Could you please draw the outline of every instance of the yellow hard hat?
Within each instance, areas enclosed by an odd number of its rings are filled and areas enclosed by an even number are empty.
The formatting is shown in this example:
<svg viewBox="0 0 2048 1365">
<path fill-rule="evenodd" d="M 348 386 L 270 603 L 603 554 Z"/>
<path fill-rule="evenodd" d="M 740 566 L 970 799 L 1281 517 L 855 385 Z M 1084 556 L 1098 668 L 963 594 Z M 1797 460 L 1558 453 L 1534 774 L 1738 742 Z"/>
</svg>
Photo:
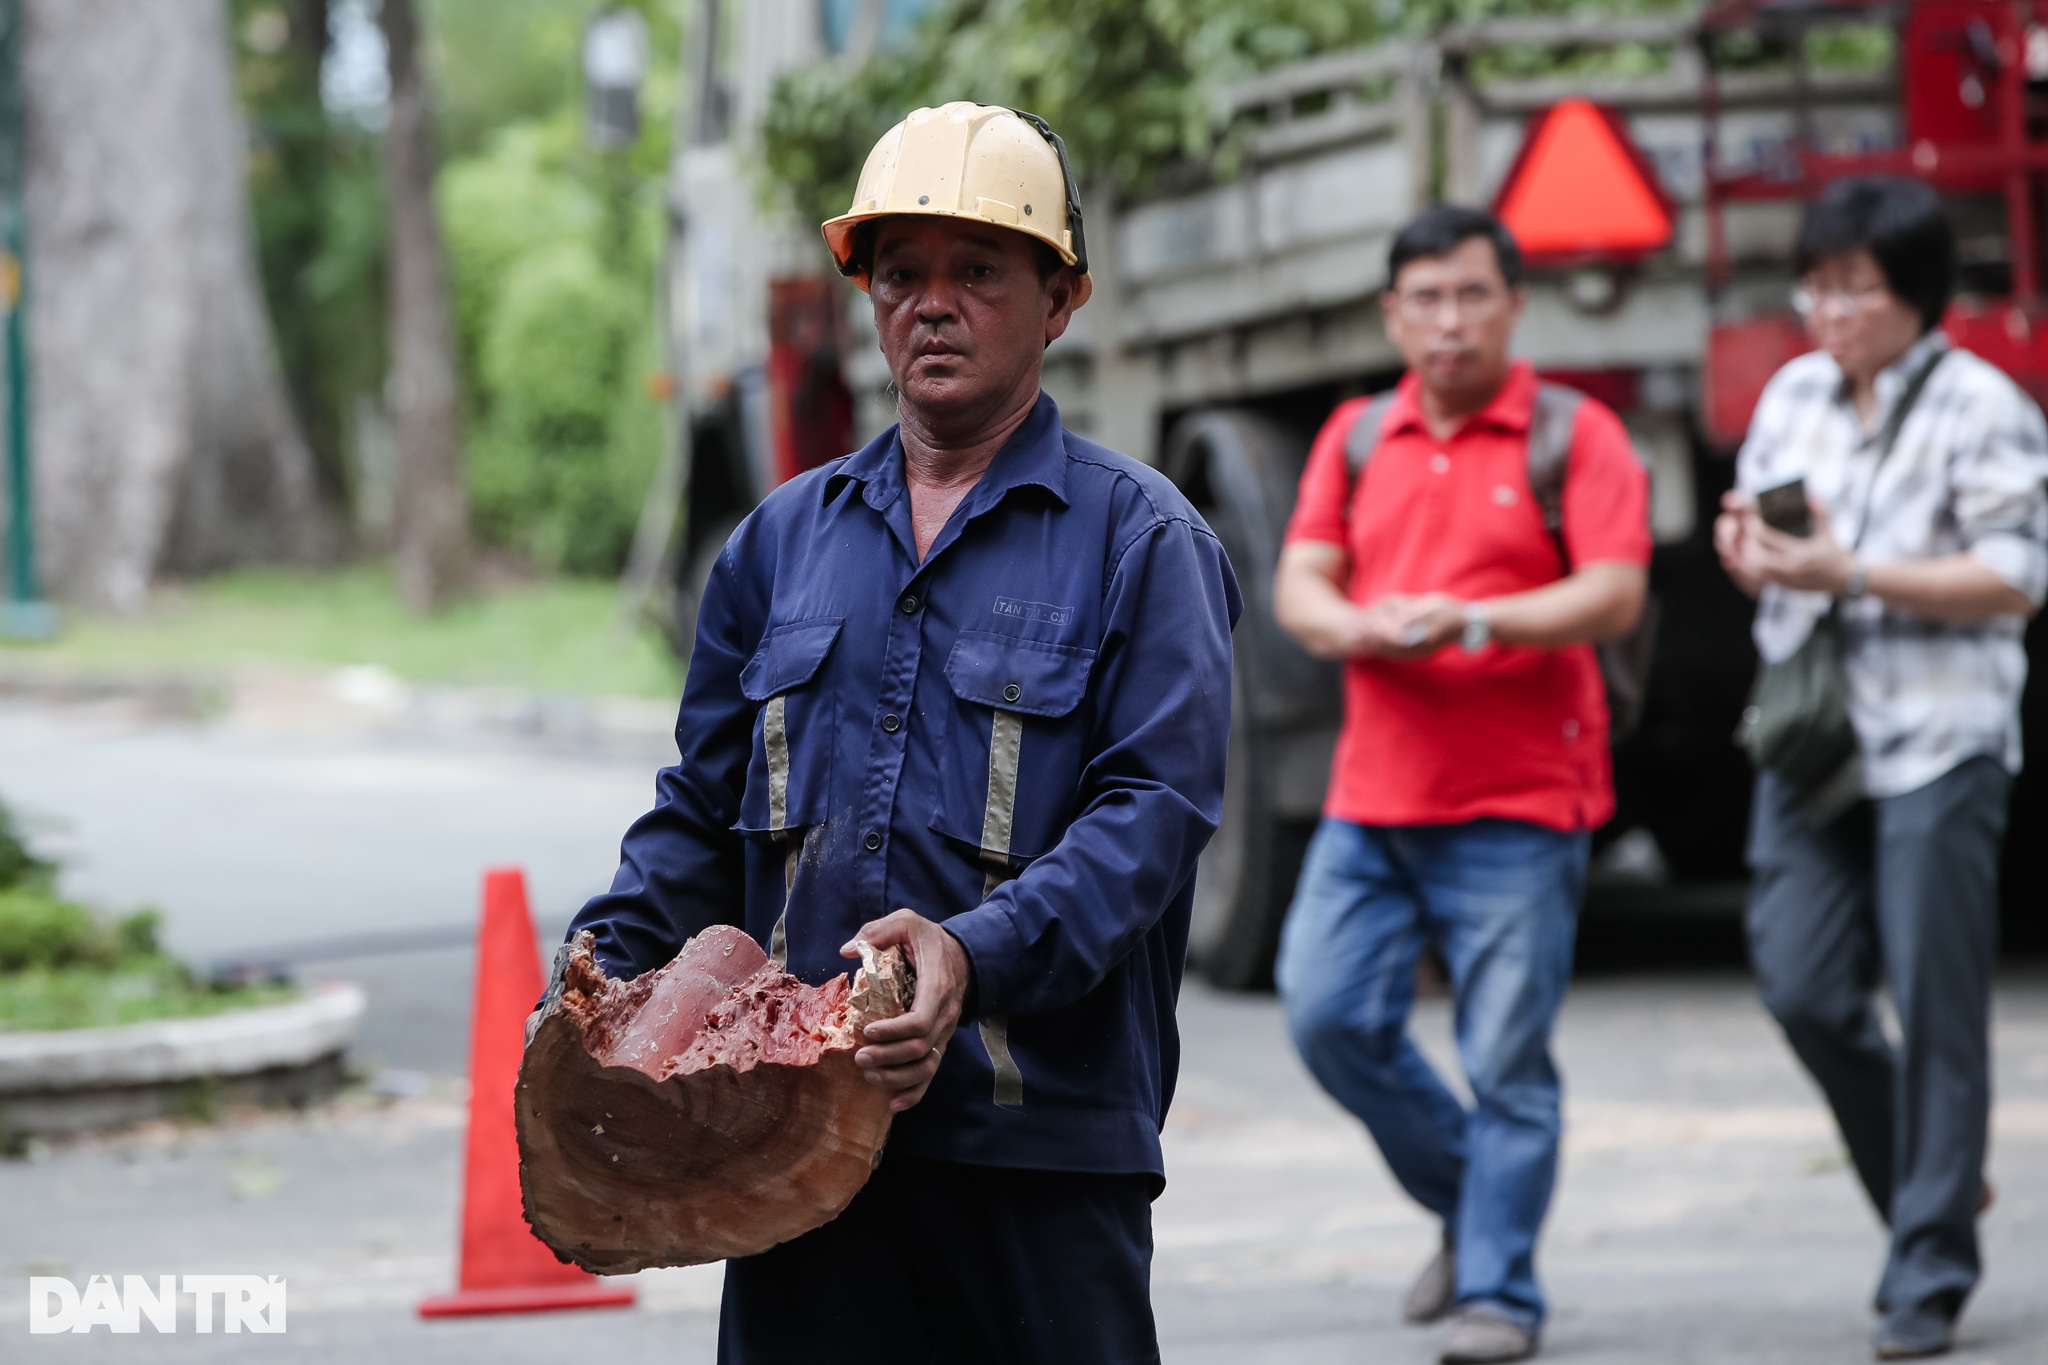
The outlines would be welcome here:
<svg viewBox="0 0 2048 1365">
<path fill-rule="evenodd" d="M 1042 118 L 1023 111 L 962 101 L 916 110 L 880 138 L 863 167 L 849 211 L 822 224 L 823 235 L 842 273 L 868 288 L 867 262 L 855 260 L 855 235 L 860 224 L 889 215 L 921 215 L 966 218 L 1015 230 L 1044 242 L 1082 276 L 1078 308 L 1092 292 L 1078 193 L 1063 143 Z"/>
</svg>

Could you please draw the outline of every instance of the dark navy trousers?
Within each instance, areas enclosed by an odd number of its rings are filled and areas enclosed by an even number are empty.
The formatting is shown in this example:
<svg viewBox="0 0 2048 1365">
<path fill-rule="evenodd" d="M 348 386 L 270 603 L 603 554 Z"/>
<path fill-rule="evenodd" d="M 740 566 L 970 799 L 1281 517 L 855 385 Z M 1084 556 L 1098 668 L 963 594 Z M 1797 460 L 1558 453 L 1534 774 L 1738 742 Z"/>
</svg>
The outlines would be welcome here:
<svg viewBox="0 0 2048 1365">
<path fill-rule="evenodd" d="M 1997 875 L 2011 779 L 1999 762 L 1980 756 L 1910 793 L 1863 803 L 1824 827 L 1811 828 L 1786 785 L 1766 772 L 1757 783 L 1749 854 L 1754 874 L 1747 926 L 1762 997 L 1834 1112 L 1857 1173 L 1891 1233 L 1890 1255 L 1877 1296 L 1880 1309 L 1937 1300 L 1954 1310 L 1974 1287 L 1980 1272 L 1976 1227 L 1989 1120 L 1989 1002 L 1998 926 Z M 1895 1048 L 1881 1028 L 1874 995 L 1880 977 L 1889 985 L 1902 1036 Z"/>
<path fill-rule="evenodd" d="M 727 1262 L 718 1351 L 719 1365 L 956 1365 L 1147 1365 L 1160 1359 L 1149 1295 L 1153 1177 L 1005 1169 L 887 1155 L 873 1177 L 841 1215 L 823 1227 L 761 1255 Z"/>
</svg>

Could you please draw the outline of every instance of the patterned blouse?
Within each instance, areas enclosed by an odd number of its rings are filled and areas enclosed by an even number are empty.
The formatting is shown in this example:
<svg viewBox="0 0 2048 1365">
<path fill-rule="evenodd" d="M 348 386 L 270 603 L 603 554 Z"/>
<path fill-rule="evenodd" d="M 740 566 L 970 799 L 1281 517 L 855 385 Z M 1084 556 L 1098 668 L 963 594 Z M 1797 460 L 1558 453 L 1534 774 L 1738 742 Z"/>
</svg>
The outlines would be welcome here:
<svg viewBox="0 0 2048 1365">
<path fill-rule="evenodd" d="M 2000 370 L 1933 331 L 1876 378 L 1877 408 L 1869 428 L 1859 425 L 1842 371 L 1824 351 L 1807 354 L 1787 363 L 1765 388 L 1738 459 L 1737 486 L 1751 494 L 1803 476 L 1807 490 L 1827 508 L 1834 535 L 1872 564 L 1968 553 L 2039 605 L 2048 591 L 2048 426 L 2036 404 Z M 2012 614 L 1978 622 L 1938 622 L 1915 616 L 1868 596 L 1841 607 L 1850 708 L 1864 758 L 1866 792 L 1874 798 L 1903 794 L 1933 781 L 1970 758 L 1989 754 L 2017 772 L 2022 756 L 2018 704 L 2027 672 L 2022 618 Z M 1753 635 L 1765 660 L 1781 660 L 1797 650 L 1828 606 L 1828 595 L 1766 586 L 1760 600 Z M 1909 378 L 1936 352 L 1946 352 L 1908 415 L 1891 454 L 1879 468 L 1881 433 Z"/>
</svg>

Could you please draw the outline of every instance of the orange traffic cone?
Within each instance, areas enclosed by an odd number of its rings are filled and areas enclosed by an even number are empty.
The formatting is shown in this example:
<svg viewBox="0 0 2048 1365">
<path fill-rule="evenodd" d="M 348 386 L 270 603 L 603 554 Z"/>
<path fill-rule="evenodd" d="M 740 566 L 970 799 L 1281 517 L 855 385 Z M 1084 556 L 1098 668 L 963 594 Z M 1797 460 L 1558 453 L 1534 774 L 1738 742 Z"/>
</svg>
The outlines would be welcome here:
<svg viewBox="0 0 2048 1365">
<path fill-rule="evenodd" d="M 499 868 L 485 873 L 483 917 L 478 942 L 471 1042 L 470 1111 L 466 1151 L 462 1245 L 458 1292 L 423 1299 L 417 1310 L 424 1317 L 632 1305 L 635 1295 L 630 1285 L 609 1284 L 572 1265 L 562 1263 L 532 1234 L 523 1217 L 514 1116 L 514 1091 L 523 1049 L 524 1023 L 542 993 L 543 985 L 523 876 L 519 868 Z"/>
</svg>

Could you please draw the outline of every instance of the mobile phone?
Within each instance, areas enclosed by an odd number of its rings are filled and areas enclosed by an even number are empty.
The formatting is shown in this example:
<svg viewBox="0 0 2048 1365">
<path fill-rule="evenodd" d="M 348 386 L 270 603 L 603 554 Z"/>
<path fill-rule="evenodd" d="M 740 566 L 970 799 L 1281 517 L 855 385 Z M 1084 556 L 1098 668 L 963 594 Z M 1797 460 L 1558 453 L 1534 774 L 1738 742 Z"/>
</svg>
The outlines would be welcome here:
<svg viewBox="0 0 2048 1365">
<path fill-rule="evenodd" d="M 1803 478 L 1794 478 L 1788 482 L 1760 491 L 1756 496 L 1757 507 L 1762 520 L 1774 529 L 1799 537 L 1810 536 L 1814 530 Z"/>
</svg>

